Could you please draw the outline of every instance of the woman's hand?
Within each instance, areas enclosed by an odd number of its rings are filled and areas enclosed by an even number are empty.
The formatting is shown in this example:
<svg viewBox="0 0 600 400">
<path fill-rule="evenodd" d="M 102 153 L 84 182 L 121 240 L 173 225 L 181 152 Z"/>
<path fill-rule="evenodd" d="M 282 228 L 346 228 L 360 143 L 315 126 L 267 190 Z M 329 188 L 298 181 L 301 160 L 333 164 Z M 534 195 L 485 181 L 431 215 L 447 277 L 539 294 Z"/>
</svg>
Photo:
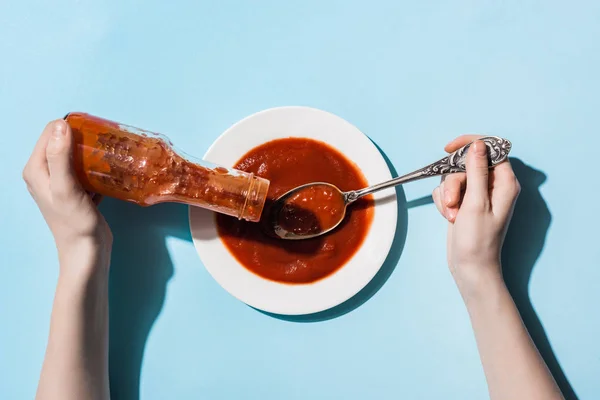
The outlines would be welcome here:
<svg viewBox="0 0 600 400">
<path fill-rule="evenodd" d="M 56 120 L 46 126 L 23 172 L 23 176 L 29 190 L 42 213 L 54 237 L 59 254 L 60 272 L 54 300 L 47 350 L 35 399 L 109 399 L 108 360 L 108 270 L 112 240 L 110 229 L 96 207 L 97 197 L 88 195 L 81 187 L 74 173 L 72 162 L 73 137 L 69 126 L 64 120 Z"/>
<path fill-rule="evenodd" d="M 448 264 L 463 296 L 473 292 L 482 279 L 501 278 L 500 253 L 508 225 L 512 216 L 514 205 L 520 191 L 519 184 L 508 161 L 489 169 L 487 149 L 483 142 L 477 140 L 469 149 L 467 156 L 467 172 L 447 175 L 433 192 L 433 199 L 440 213 L 449 221 L 447 249 Z M 445 150 L 450 153 L 482 136 L 460 136 L 447 145 Z"/>
<path fill-rule="evenodd" d="M 59 255 L 61 270 L 69 266 L 82 265 L 86 260 L 91 258 L 98 262 L 98 257 L 109 259 L 112 242 L 112 235 L 106 222 L 95 206 L 100 199 L 98 196 L 91 196 L 82 189 L 75 175 L 72 164 L 73 137 L 70 127 L 64 120 L 54 120 L 46 126 L 39 139 L 23 172 L 23 177 L 28 187 L 54 237 Z M 93 262 L 84 264 L 96 265 L 103 263 Z"/>
<path fill-rule="evenodd" d="M 487 150 L 483 142 L 477 141 L 468 149 L 466 174 L 448 174 L 432 195 L 440 213 L 449 221 L 448 234 L 448 264 L 467 307 L 470 317 L 487 381 L 491 400 L 515 399 L 563 399 L 561 392 L 529 336 L 516 307 L 503 281 L 500 260 L 500 253 L 516 200 L 520 191 L 520 186 L 508 161 L 489 169 Z M 446 151 L 452 152 L 476 139 L 480 136 L 461 136 L 446 146 Z"/>
</svg>

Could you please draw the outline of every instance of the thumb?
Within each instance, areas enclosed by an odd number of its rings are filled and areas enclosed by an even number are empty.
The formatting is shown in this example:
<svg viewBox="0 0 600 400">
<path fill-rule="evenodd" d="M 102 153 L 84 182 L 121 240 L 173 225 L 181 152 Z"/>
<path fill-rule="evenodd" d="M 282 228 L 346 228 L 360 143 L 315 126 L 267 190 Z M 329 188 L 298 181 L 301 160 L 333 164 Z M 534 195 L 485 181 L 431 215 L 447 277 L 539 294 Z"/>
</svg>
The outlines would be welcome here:
<svg viewBox="0 0 600 400">
<path fill-rule="evenodd" d="M 468 149 L 466 164 L 467 186 L 464 199 L 464 203 L 469 204 L 478 208 L 487 208 L 489 205 L 489 170 L 487 148 L 484 142 L 480 141 L 476 141 Z"/>
<path fill-rule="evenodd" d="M 72 133 L 68 124 L 63 120 L 58 120 L 52 123 L 51 133 L 46 150 L 46 156 L 50 178 L 50 188 L 52 195 L 64 200 L 76 193 L 77 186 L 77 181 L 73 173 L 71 160 L 72 144 Z"/>
</svg>

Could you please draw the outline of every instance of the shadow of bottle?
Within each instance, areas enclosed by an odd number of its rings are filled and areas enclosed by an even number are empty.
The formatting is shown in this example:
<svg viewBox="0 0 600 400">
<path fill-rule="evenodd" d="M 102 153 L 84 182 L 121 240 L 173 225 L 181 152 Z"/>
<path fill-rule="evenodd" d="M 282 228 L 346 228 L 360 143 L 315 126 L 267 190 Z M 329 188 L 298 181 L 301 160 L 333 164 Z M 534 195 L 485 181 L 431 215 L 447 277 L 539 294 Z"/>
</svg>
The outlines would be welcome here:
<svg viewBox="0 0 600 400">
<path fill-rule="evenodd" d="M 354 296 L 339 305 L 327 310 L 311 314 L 292 316 L 269 313 L 264 311 L 258 310 L 262 313 L 271 317 L 292 322 L 297 322 L 304 323 L 324 321 L 339 317 L 350 312 L 359 307 L 377 293 L 390 277 L 399 261 L 401 255 L 405 244 L 408 227 L 408 214 L 405 193 L 401 186 L 396 186 L 397 208 L 397 227 L 390 250 L 385 260 L 380 269 L 368 284 Z M 373 142 L 385 160 L 392 176 L 398 176 L 395 168 L 389 158 L 377 144 Z"/>
<path fill-rule="evenodd" d="M 141 366 L 148 336 L 154 322 L 160 313 L 164 303 L 167 284 L 173 273 L 173 265 L 166 246 L 166 237 L 172 236 L 185 240 L 191 241 L 188 224 L 188 210 L 186 206 L 178 204 L 161 204 L 146 208 L 108 198 L 102 202 L 100 209 L 111 228 L 114 238 L 109 283 L 109 367 L 111 398 L 115 400 L 139 400 Z"/>
<path fill-rule="evenodd" d="M 511 163 L 522 189 L 516 204 L 512 221 L 508 230 L 502 253 L 503 274 L 507 286 L 514 300 L 533 341 L 536 345 L 566 399 L 571 400 L 576 400 L 577 397 L 561 367 L 553 351 L 543 326 L 532 304 L 529 294 L 529 285 L 532 272 L 536 262 L 544 246 L 547 232 L 551 222 L 551 214 L 539 190 L 540 186 L 545 182 L 546 178 L 545 174 L 527 165 L 517 158 L 511 158 Z"/>
</svg>

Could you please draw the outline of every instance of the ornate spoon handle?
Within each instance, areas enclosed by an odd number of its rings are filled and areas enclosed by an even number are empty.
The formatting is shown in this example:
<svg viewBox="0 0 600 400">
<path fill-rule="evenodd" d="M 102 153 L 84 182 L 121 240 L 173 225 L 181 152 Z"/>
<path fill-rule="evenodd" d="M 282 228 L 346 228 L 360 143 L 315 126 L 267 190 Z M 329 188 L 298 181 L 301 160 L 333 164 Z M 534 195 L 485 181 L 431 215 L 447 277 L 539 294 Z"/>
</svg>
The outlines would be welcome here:
<svg viewBox="0 0 600 400">
<path fill-rule="evenodd" d="M 400 177 L 382 183 L 358 190 L 344 193 L 346 202 L 350 203 L 363 196 L 391 187 L 429 177 L 437 176 L 466 171 L 466 159 L 467 151 L 473 142 L 471 142 L 445 157 L 425 167 Z M 487 145 L 489 164 L 490 168 L 506 160 L 512 147 L 511 142 L 506 139 L 494 136 L 490 136 L 479 139 Z"/>
</svg>

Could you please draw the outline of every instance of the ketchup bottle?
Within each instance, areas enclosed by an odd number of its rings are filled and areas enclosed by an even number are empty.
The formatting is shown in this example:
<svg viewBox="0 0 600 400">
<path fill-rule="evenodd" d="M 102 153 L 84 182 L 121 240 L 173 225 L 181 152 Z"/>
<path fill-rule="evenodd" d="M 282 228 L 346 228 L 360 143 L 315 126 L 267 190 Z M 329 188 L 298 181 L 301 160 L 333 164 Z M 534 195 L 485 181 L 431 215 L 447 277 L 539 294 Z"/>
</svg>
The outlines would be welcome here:
<svg viewBox="0 0 600 400">
<path fill-rule="evenodd" d="M 211 165 L 203 161 L 198 161 L 175 151 L 170 141 L 164 136 L 82 113 L 74 112 L 67 115 L 65 119 L 72 129 L 74 141 L 73 163 L 76 174 L 83 187 L 88 191 L 146 206 L 164 202 L 176 202 L 204 208 L 217 212 L 254 222 L 259 221 L 265 202 L 269 185 L 269 181 L 246 172 Z"/>
</svg>

